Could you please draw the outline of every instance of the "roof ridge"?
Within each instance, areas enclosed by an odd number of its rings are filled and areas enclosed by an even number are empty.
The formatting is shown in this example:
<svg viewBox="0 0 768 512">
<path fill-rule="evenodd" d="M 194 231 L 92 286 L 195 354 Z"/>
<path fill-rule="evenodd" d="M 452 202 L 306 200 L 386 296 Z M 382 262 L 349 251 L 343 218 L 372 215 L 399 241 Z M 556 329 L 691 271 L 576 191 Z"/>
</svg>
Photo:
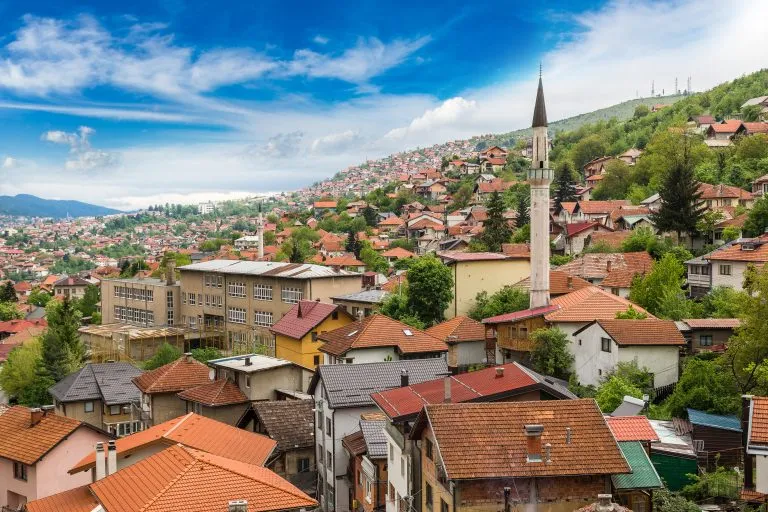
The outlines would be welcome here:
<svg viewBox="0 0 768 512">
<path fill-rule="evenodd" d="M 169 489 L 174 485 L 195 466 L 198 461 L 199 460 L 180 443 L 171 447 L 173 448 L 178 447 L 191 457 L 193 461 L 189 461 L 182 471 L 169 481 L 167 485 L 160 489 L 138 512 L 144 512 L 152 505 Z"/>
<path fill-rule="evenodd" d="M 166 438 L 180 426 L 188 419 L 194 415 L 195 413 L 191 412 L 183 416 L 181 420 L 175 425 L 170 428 L 170 429 L 159 437 Z"/>
</svg>

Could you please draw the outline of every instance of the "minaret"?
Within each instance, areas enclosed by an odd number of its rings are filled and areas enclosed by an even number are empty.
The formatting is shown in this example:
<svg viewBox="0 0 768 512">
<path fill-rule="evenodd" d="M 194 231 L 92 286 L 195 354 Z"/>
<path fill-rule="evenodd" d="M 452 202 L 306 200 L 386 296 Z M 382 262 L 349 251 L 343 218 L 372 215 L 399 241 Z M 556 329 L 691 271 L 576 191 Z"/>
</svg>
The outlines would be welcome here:
<svg viewBox="0 0 768 512">
<path fill-rule="evenodd" d="M 550 185 L 553 180 L 553 171 L 549 168 L 548 153 L 548 127 L 541 74 L 541 70 L 532 124 L 533 132 L 533 142 L 532 167 L 528 174 L 528 180 L 531 190 L 530 206 L 531 252 L 530 308 L 546 306 L 550 304 L 549 279 L 549 270 L 550 248 L 549 230 L 550 218 L 549 212 L 550 198 Z"/>
<path fill-rule="evenodd" d="M 259 205 L 259 209 L 257 223 L 258 249 L 258 255 L 260 262 L 264 257 L 264 226 L 262 214 L 262 204 L 260 201 Z"/>
</svg>

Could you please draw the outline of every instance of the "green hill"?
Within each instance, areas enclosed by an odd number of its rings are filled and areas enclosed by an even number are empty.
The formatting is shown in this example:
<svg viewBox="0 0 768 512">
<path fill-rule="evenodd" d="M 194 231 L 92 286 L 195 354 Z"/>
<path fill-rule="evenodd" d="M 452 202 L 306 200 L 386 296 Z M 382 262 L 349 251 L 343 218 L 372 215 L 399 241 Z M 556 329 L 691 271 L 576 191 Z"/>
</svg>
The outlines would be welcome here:
<svg viewBox="0 0 768 512">
<path fill-rule="evenodd" d="M 0 214 L 15 216 L 44 217 L 63 218 L 67 216 L 76 217 L 99 216 L 121 213 L 120 211 L 113 209 L 81 202 L 68 200 L 49 200 L 26 194 L 21 194 L 14 196 L 0 196 Z"/>
</svg>

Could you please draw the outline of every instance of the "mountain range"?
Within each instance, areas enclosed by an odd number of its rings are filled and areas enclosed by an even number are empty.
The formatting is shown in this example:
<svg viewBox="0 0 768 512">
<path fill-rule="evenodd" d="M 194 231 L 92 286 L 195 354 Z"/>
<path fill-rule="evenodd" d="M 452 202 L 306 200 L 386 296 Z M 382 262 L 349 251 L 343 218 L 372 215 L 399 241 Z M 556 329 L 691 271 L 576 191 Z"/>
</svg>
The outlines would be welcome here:
<svg viewBox="0 0 768 512">
<path fill-rule="evenodd" d="M 57 200 L 45 199 L 32 195 L 21 194 L 14 196 L 0 196 L 0 215 L 63 218 L 68 216 L 75 217 L 84 217 L 101 216 L 122 213 L 118 210 L 73 200 Z"/>
</svg>

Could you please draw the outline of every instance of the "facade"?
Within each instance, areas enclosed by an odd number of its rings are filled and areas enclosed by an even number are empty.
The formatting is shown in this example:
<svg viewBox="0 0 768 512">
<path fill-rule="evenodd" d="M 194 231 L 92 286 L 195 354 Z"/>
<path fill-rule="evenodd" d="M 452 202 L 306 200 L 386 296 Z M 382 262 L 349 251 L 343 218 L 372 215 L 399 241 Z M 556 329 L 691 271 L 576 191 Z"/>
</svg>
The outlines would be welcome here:
<svg viewBox="0 0 768 512">
<path fill-rule="evenodd" d="M 102 324 L 122 323 L 145 327 L 168 326 L 174 326 L 179 325 L 180 311 L 180 284 L 173 277 L 169 279 L 135 278 L 105 279 L 101 281 L 101 300 Z"/>
<path fill-rule="evenodd" d="M 303 392 L 307 387 L 312 372 L 291 361 L 257 354 L 246 354 L 207 361 L 214 380 L 227 380 L 235 384 L 250 402 L 265 400 L 277 400 L 281 391 L 290 393 Z"/>
<path fill-rule="evenodd" d="M 258 249 L 260 242 L 260 237 L 257 235 L 249 235 L 238 238 L 234 241 L 234 245 L 235 249 L 240 250 L 245 250 Z"/>
<path fill-rule="evenodd" d="M 353 318 L 358 319 L 362 316 L 369 316 L 378 310 L 381 304 L 387 296 L 389 292 L 378 288 L 373 288 L 360 291 L 355 293 L 338 296 L 332 298 L 333 302 L 343 307 L 346 312 L 350 314 Z"/>
<path fill-rule="evenodd" d="M 754 396 L 747 396 L 742 398 L 742 412 L 741 419 L 742 431 L 747 433 L 744 445 L 744 488 L 741 494 L 742 499 L 751 504 L 764 504 L 768 499 L 768 397 Z"/>
<path fill-rule="evenodd" d="M 199 332 L 200 337 L 215 343 L 226 352 L 248 352 L 258 345 L 268 345 L 270 354 L 274 354 L 273 336 L 269 329 L 300 300 L 317 300 L 329 302 L 332 296 L 360 291 L 361 275 L 318 265 L 275 262 L 226 260 L 214 260 L 181 267 L 181 323 L 188 328 Z"/>
<path fill-rule="evenodd" d="M 114 362 L 112 363 L 88 363 L 81 369 L 69 375 L 52 387 L 49 391 L 54 400 L 56 414 L 87 423 L 95 427 L 121 437 L 141 430 L 142 426 L 140 419 L 141 411 L 139 406 L 140 391 L 132 382 L 133 378 L 144 372 L 130 363 Z"/>
<path fill-rule="evenodd" d="M 687 341 L 689 352 L 694 354 L 706 351 L 720 351 L 724 350 L 728 341 L 740 324 L 739 318 L 713 318 L 711 319 L 684 319 L 676 323 L 679 329 Z"/>
<path fill-rule="evenodd" d="M 485 329 L 483 324 L 465 316 L 458 316 L 427 329 L 425 332 L 443 341 L 448 347 L 448 366 L 452 369 L 465 369 L 469 367 L 495 363 L 495 353 L 491 350 L 490 355 L 487 349 L 485 337 Z"/>
<path fill-rule="evenodd" d="M 246 411 L 250 401 L 237 385 L 225 378 L 213 380 L 208 383 L 185 390 L 177 394 L 178 398 L 186 402 L 186 413 L 193 412 L 202 416 L 216 420 L 229 425 L 236 425 Z"/>
<path fill-rule="evenodd" d="M 360 430 L 347 436 L 341 441 L 350 461 L 349 469 L 347 475 L 348 484 L 352 490 L 352 510 L 361 510 L 365 512 L 384 511 L 387 496 L 387 475 L 388 471 L 387 456 L 387 445 L 384 430 L 386 423 L 383 415 L 377 414 L 371 414 L 362 416 L 360 423 Z"/>
<path fill-rule="evenodd" d="M 743 456 L 744 438 L 740 418 L 734 416 L 713 414 L 688 408 L 687 412 L 691 438 L 696 453 L 698 466 L 705 471 L 713 471 L 718 467 L 730 467 L 743 468 L 742 454 Z"/>
<path fill-rule="evenodd" d="M 760 267 L 768 263 L 768 237 L 764 235 L 757 238 L 740 240 L 725 245 L 702 257 L 710 263 L 710 271 L 711 287 L 726 286 L 739 291 L 743 290 L 744 276 L 749 266 Z"/>
<path fill-rule="evenodd" d="M 80 299 L 84 296 L 87 289 L 91 284 L 90 282 L 77 276 L 69 277 L 68 276 L 56 281 L 53 285 L 53 295 L 59 297 L 63 297 L 74 300 L 76 299 Z"/>
</svg>

